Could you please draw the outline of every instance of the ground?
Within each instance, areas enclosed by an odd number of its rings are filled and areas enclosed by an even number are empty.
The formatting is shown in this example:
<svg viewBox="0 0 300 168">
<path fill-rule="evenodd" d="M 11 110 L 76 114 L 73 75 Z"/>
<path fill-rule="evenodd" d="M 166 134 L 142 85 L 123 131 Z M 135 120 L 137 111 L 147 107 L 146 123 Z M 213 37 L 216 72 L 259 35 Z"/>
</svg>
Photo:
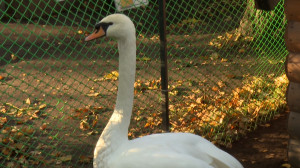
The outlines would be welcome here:
<svg viewBox="0 0 300 168">
<path fill-rule="evenodd" d="M 228 149 L 224 149 L 229 153 L 236 157 L 243 165 L 246 168 L 279 168 L 283 167 L 287 162 L 287 150 L 288 140 L 289 136 L 287 130 L 287 119 L 288 113 L 284 112 L 273 120 L 268 123 L 261 126 L 257 129 L 238 141 L 233 144 L 232 148 Z"/>
<path fill-rule="evenodd" d="M 6 121 L 4 127 L 15 128 L 29 134 L 22 136 L 27 143 L 26 153 L 38 155 L 27 157 L 31 165 L 40 164 L 35 157 L 50 165 L 56 165 L 56 167 L 91 167 L 91 157 L 94 145 L 98 138 L 100 132 L 94 132 L 79 121 L 83 118 L 89 122 L 96 121 L 88 119 L 95 117 L 94 112 L 102 114 L 95 128 L 100 131 L 106 123 L 115 102 L 106 100 L 115 100 L 116 84 L 111 78 L 107 80 L 102 79 L 117 69 L 117 62 L 115 57 L 95 57 L 92 49 L 100 54 L 99 45 L 88 44 L 83 47 L 77 43 L 66 43 L 75 39 L 69 39 L 71 33 L 62 38 L 57 39 L 51 36 L 47 32 L 55 33 L 58 28 L 52 31 L 43 31 L 38 38 L 30 36 L 26 44 L 19 40 L 17 36 L 12 36 L 10 41 L 6 41 L 5 46 L 11 50 L 5 53 L 0 63 L 0 74 L 5 78 L 0 81 L 1 104 L 8 103 L 0 109 L 11 114 L 0 116 Z M 254 67 L 259 67 L 258 63 L 265 65 L 274 72 L 281 67 L 279 61 L 269 58 L 259 59 L 251 55 L 243 57 L 234 54 L 222 60 L 222 54 L 214 50 L 206 50 L 203 54 L 198 42 L 192 43 L 192 39 L 189 39 L 190 45 L 183 45 L 200 52 L 199 56 L 190 61 L 191 58 L 185 58 L 184 52 L 185 48 L 175 44 L 177 39 L 174 35 L 170 41 L 175 41 L 172 58 L 174 63 L 169 65 L 170 71 L 170 81 L 181 81 L 182 76 L 187 78 L 186 74 L 197 74 L 197 78 L 190 76 L 190 80 L 183 81 L 192 85 L 201 84 L 210 88 L 210 93 L 214 90 L 209 82 L 221 80 L 228 85 L 229 90 L 241 86 L 243 74 L 254 73 Z M 273 121 L 258 128 L 232 145 L 230 149 L 224 149 L 241 161 L 245 168 L 276 168 L 287 162 L 286 151 L 288 138 L 287 127 L 287 113 L 283 113 Z M 145 48 L 145 52 L 140 52 L 137 64 L 137 76 L 142 80 L 149 83 L 148 88 L 156 83 L 150 80 L 159 79 L 159 62 L 155 61 L 158 55 L 151 55 Z M 160 109 L 160 97 L 155 96 L 160 91 L 154 90 L 137 94 L 136 106 L 142 109 Z M 146 37 L 139 47 L 147 47 L 159 51 L 157 39 L 147 41 Z M 15 157 L 15 153 L 20 151 L 14 147 L 21 143 L 14 141 L 5 148 L 12 147 L 12 152 L 8 151 L 7 156 Z M 25 36 L 30 35 L 29 31 L 23 31 L 20 26 L 12 25 Z M 15 117 L 8 116 L 16 111 L 24 112 L 23 116 Z M 106 55 L 115 55 L 115 51 L 106 46 Z M 212 37 L 204 35 L 201 40 L 208 44 Z M 75 36 L 80 40 L 84 36 L 75 32 Z M 16 41 L 25 48 L 21 48 L 17 45 L 13 45 Z M 143 124 L 138 126 L 144 130 L 147 125 Z M 5 29 L 4 33 L 10 34 L 10 29 Z M 27 25 L 27 29 L 38 29 Z M 8 131 L 7 136 L 11 138 L 12 134 Z M 42 29 L 52 29 L 46 26 Z M 206 78 L 212 79 L 204 82 Z M 31 107 L 35 110 L 33 115 Z M 36 118 L 30 119 L 34 114 Z M 148 130 L 154 131 L 150 126 Z M 64 38 L 64 43 L 59 40 Z M 19 162 L 22 158 L 16 158 Z M 53 145 L 56 150 L 52 151 Z M 7 123 L 5 116 L 9 119 Z M 82 52 L 87 54 L 82 56 Z M 102 107 L 103 103 L 107 106 Z M 22 130 L 23 126 L 27 129 Z"/>
<path fill-rule="evenodd" d="M 57 150 L 73 150 L 79 153 L 74 155 L 72 160 L 81 156 L 86 156 L 90 157 L 99 133 L 93 133 L 89 135 L 90 130 L 86 131 L 79 130 L 79 123 L 75 123 L 76 121 L 69 117 L 65 120 L 58 120 L 57 117 L 69 113 L 77 116 L 76 112 L 85 112 L 85 109 L 75 111 L 73 110 L 84 105 L 87 101 L 91 104 L 99 103 L 100 100 L 106 100 L 97 97 L 83 96 L 89 93 L 86 87 L 80 85 L 83 83 L 73 78 L 67 78 L 69 73 L 75 76 L 81 76 L 75 71 L 81 68 L 87 68 L 83 65 L 89 65 L 89 63 L 82 63 L 81 67 L 76 65 L 76 61 L 65 60 L 60 62 L 47 61 L 47 66 L 38 60 L 31 60 L 30 65 L 35 65 L 35 67 L 28 66 L 28 63 L 22 61 L 19 63 L 6 66 L 6 71 L 11 76 L 7 76 L 4 81 L 0 86 L 7 94 L 5 99 L 1 99 L 8 101 L 1 103 L 14 102 L 20 108 L 28 112 L 25 107 L 21 106 L 23 100 L 26 100 L 29 96 L 31 101 L 49 102 L 47 107 L 40 108 L 41 104 L 37 103 L 37 108 L 47 115 L 37 114 L 43 123 L 47 123 L 48 126 L 39 130 L 37 129 L 35 134 L 29 137 L 33 138 L 36 137 L 44 143 L 48 143 L 51 139 L 51 143 L 60 143 L 64 142 L 64 146 L 58 147 Z M 240 139 L 232 145 L 232 148 L 226 148 L 225 150 L 237 158 L 243 164 L 245 168 L 280 168 L 283 164 L 287 163 L 287 144 L 288 140 L 287 125 L 287 112 L 281 112 L 275 119 L 260 126 L 253 132 L 247 134 L 246 137 Z M 66 104 L 63 111 L 59 111 L 60 104 L 55 104 L 56 102 L 51 95 L 55 97 L 59 97 L 70 105 Z M 20 126 L 35 123 L 38 127 L 40 120 L 27 120 L 17 126 Z M 82 81 L 86 81 L 84 85 L 94 86 L 97 82 L 85 79 L 87 75 L 81 77 Z M 54 134 L 56 134 L 55 130 L 59 131 L 63 138 L 56 141 L 52 140 Z M 87 163 L 77 165 L 76 162 L 70 164 L 75 167 L 79 167 L 91 165 L 90 159 Z M 13 90 L 14 87 L 7 87 L 7 82 L 12 86 L 19 86 L 19 89 L 24 88 L 27 92 L 23 92 L 19 90 Z M 32 142 L 29 150 L 35 152 L 36 148 Z M 97 74 L 89 74 L 90 79 L 97 79 Z M 20 97 L 17 102 L 14 97 L 9 98 L 9 94 Z M 51 164 L 54 164 L 58 157 L 54 155 Z M 95 68 L 95 72 L 99 66 L 90 66 L 89 70 Z M 84 87 L 83 91 L 79 91 L 74 88 Z M 77 99 L 72 98 L 77 94 L 82 95 Z M 56 76 L 61 76 L 60 80 L 54 81 Z M 82 147 L 85 151 L 78 151 L 78 146 Z M 24 84 L 20 86 L 22 80 L 31 85 Z M 109 111 L 113 111 L 110 109 L 108 110 L 102 109 L 102 113 Z M 55 86 L 62 89 L 57 90 L 50 86 Z M 77 132 L 70 133 L 75 127 Z M 114 94 L 105 94 L 106 98 Z M 15 125 L 12 119 L 9 124 Z M 86 71 L 80 71 L 82 76 Z M 39 77 L 44 81 L 39 83 Z M 46 97 L 41 94 L 47 92 Z M 98 62 L 98 64 L 104 64 L 104 62 Z M 103 122 L 102 126 L 107 122 Z M 65 158 L 64 154 L 61 158 Z M 112 70 L 108 69 L 109 73 Z M 50 100 L 45 98 L 50 97 Z M 39 68 L 41 65 L 42 69 Z"/>
<path fill-rule="evenodd" d="M 67 76 L 70 73 L 76 76 L 81 76 L 76 73 L 80 68 L 87 68 L 83 65 L 90 65 L 84 61 L 80 67 L 75 65 L 76 61 L 71 61 L 65 60 L 60 62 L 47 60 L 47 66 L 38 60 L 31 60 L 30 65 L 35 65 L 35 68 L 27 65 L 27 63 L 22 61 L 16 64 L 6 66 L 6 72 L 11 75 L 6 77 L 0 88 L 5 89 L 8 82 L 12 86 L 18 86 L 27 90 L 27 93 L 30 93 L 30 101 L 34 100 L 44 102 L 48 101 L 49 107 L 41 108 L 37 105 L 42 114 L 45 110 L 46 117 L 41 114 L 37 114 L 41 121 L 50 125 L 43 129 L 37 130 L 36 134 L 32 135 L 31 138 L 37 137 L 42 143 L 47 143 L 51 140 L 52 143 L 57 143 L 65 142 L 63 146 L 56 148 L 59 150 L 69 150 L 79 154 L 73 154 L 73 159 L 83 156 L 90 158 L 96 141 L 100 133 L 94 133 L 88 136 L 90 130 L 86 131 L 79 130 L 79 123 L 72 119 L 68 119 L 62 121 L 57 120 L 57 116 L 68 113 L 77 115 L 74 110 L 81 105 L 81 108 L 87 101 L 93 105 L 103 99 L 97 97 L 93 98 L 84 95 L 90 92 L 84 90 L 80 91 L 73 89 L 83 87 L 81 82 Z M 245 168 L 280 168 L 283 164 L 287 163 L 287 144 L 288 140 L 287 125 L 288 112 L 281 112 L 280 115 L 275 116 L 275 119 L 268 122 L 260 126 L 254 131 L 232 144 L 232 148 L 222 148 L 226 151 L 234 156 L 243 164 Z M 25 94 L 19 90 L 13 90 L 11 86 L 6 92 L 8 95 L 4 95 L 7 101 L 1 103 L 14 102 L 20 108 L 26 109 L 22 103 L 29 95 Z M 59 104 L 52 104 L 58 101 L 52 101 L 43 96 L 43 92 L 47 92 L 46 97 L 52 95 L 59 97 L 72 105 L 65 104 L 63 112 L 58 111 Z M 40 120 L 37 119 L 33 120 L 24 120 L 24 123 L 17 126 L 20 126 L 35 123 L 38 127 Z M 62 139 L 52 140 L 53 135 L 57 133 L 52 130 L 56 130 L 65 135 Z M 73 167 L 83 167 L 92 165 L 89 159 L 87 163 L 79 164 L 75 162 L 71 163 Z M 94 84 L 93 80 L 81 80 L 92 87 Z M 36 141 L 32 141 L 32 145 L 28 150 L 34 152 L 37 148 L 33 143 Z M 54 155 L 50 164 L 54 164 L 59 157 Z M 85 98 L 76 100 L 71 97 L 78 94 L 83 96 L 79 98 Z M 32 85 L 29 86 L 24 84 L 20 86 L 21 80 L 16 79 L 21 79 Z M 92 79 L 97 79 L 98 76 L 93 73 L 88 76 Z M 53 86 L 66 88 L 58 91 L 49 86 Z M 16 95 L 20 98 L 16 102 L 14 97 L 10 98 L 9 94 Z M 106 121 L 100 124 L 104 125 L 110 115 L 107 112 L 107 117 L 102 119 Z M 77 128 L 75 133 L 69 134 L 71 128 Z M 54 81 L 55 75 L 60 76 L 60 81 Z M 110 109 L 108 110 L 102 109 L 101 113 L 106 114 L 106 111 L 113 111 Z M 38 83 L 37 78 L 41 78 L 44 82 Z M 91 66 L 90 69 L 95 68 L 95 72 L 99 66 Z M 78 146 L 85 150 L 78 152 Z M 106 98 L 113 95 L 106 93 Z M 9 124 L 15 125 L 12 119 Z M 83 112 L 87 109 L 78 110 L 76 111 Z M 86 71 L 80 71 L 82 76 Z M 59 158 L 64 158 L 69 155 L 64 155 Z M 67 71 L 71 66 L 74 69 Z M 83 76 L 79 79 L 85 79 L 86 76 Z M 102 61 L 97 64 L 104 64 Z M 41 71 L 40 66 L 44 68 Z M 67 81 L 63 81 L 66 77 Z M 112 70 L 108 69 L 109 73 Z M 56 166 L 61 168 L 61 165 Z M 75 102 L 81 100 L 79 103 Z M 19 68 L 13 68 L 14 66 Z M 75 139 L 80 141 L 75 141 Z"/>
</svg>

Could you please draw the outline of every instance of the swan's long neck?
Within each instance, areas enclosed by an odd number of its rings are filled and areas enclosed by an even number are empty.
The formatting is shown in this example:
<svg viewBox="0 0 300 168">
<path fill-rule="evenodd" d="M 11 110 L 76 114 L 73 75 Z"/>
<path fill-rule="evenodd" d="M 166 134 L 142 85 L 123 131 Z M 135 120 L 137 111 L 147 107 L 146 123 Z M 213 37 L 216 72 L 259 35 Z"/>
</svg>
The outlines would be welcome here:
<svg viewBox="0 0 300 168">
<path fill-rule="evenodd" d="M 134 93 L 135 70 L 136 66 L 136 43 L 135 34 L 131 37 L 125 39 L 127 40 L 118 40 L 119 58 L 119 80 L 117 96 L 116 105 L 113 113 L 109 121 L 101 135 L 97 143 L 95 150 L 95 155 L 105 155 L 105 153 L 109 151 L 111 152 L 119 146 L 123 142 L 128 140 L 128 129 L 130 122 L 132 112 Z"/>
<path fill-rule="evenodd" d="M 117 135 L 114 135 L 119 138 L 128 140 L 128 129 L 130 122 L 132 111 L 134 95 L 134 84 L 135 80 L 136 62 L 136 40 L 134 35 L 134 38 L 125 40 L 124 41 L 118 40 L 119 58 L 119 80 L 117 96 L 116 105 L 112 116 L 109 122 L 113 124 L 114 128 L 114 133 L 116 130 Z"/>
</svg>

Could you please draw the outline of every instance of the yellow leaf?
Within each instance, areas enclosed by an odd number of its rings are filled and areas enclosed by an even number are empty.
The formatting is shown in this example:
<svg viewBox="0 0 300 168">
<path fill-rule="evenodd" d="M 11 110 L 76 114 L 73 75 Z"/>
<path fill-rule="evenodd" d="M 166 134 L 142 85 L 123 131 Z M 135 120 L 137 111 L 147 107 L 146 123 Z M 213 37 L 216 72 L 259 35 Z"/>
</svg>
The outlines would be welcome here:
<svg viewBox="0 0 300 168">
<path fill-rule="evenodd" d="M 30 105 L 31 103 L 30 99 L 28 97 L 25 101 L 26 104 Z"/>
<path fill-rule="evenodd" d="M 63 156 L 58 159 L 63 162 L 71 161 L 72 157 L 72 155 L 65 155 L 67 156 Z"/>
<path fill-rule="evenodd" d="M 40 128 L 41 130 L 45 130 L 47 128 L 47 124 L 45 123 L 44 122 Z"/>
<path fill-rule="evenodd" d="M 88 123 L 86 121 L 82 120 L 80 123 L 80 129 L 84 130 L 88 130 L 90 127 Z"/>
<path fill-rule="evenodd" d="M 39 106 L 39 109 L 43 109 L 48 105 L 45 104 L 43 104 Z"/>
<path fill-rule="evenodd" d="M 17 60 L 18 57 L 16 55 L 12 54 L 11 55 L 11 59 L 13 60 Z"/>
<path fill-rule="evenodd" d="M 91 94 L 87 94 L 87 96 L 92 97 L 96 97 L 101 93 L 89 93 Z"/>
<path fill-rule="evenodd" d="M 145 57 L 137 58 L 138 61 L 142 61 L 146 62 L 151 61 L 151 58 L 144 56 Z"/>
<path fill-rule="evenodd" d="M 218 87 L 214 86 L 212 88 L 213 91 L 218 91 L 220 89 Z"/>
<path fill-rule="evenodd" d="M 224 58 L 223 58 L 222 57 L 221 62 L 227 62 L 229 60 Z"/>
<path fill-rule="evenodd" d="M 150 125 L 150 123 L 146 123 L 144 127 L 145 128 L 149 127 Z"/>
<path fill-rule="evenodd" d="M 117 80 L 119 75 L 118 71 L 112 71 L 112 72 L 108 74 L 103 77 L 103 80 Z"/>
<path fill-rule="evenodd" d="M 291 168 L 291 165 L 287 163 L 285 163 L 281 165 L 281 167 L 286 168 Z"/>
<path fill-rule="evenodd" d="M 275 154 L 269 154 L 264 157 L 267 159 L 271 159 L 275 157 Z"/>
<path fill-rule="evenodd" d="M 7 121 L 7 117 L 0 117 L 0 125 L 1 125 L 5 124 L 8 120 Z"/>
</svg>

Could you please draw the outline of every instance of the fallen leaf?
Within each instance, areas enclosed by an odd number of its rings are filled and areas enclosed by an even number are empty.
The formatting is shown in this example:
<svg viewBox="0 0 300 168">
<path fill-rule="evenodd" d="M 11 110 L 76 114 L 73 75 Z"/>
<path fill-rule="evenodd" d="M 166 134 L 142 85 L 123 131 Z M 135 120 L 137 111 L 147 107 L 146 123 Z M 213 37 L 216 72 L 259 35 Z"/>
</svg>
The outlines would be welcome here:
<svg viewBox="0 0 300 168">
<path fill-rule="evenodd" d="M 19 125 L 24 124 L 24 121 L 23 120 L 19 120 L 15 122 L 17 123 L 15 124 Z"/>
<path fill-rule="evenodd" d="M 90 131 L 92 132 L 88 132 L 87 135 L 90 135 L 88 136 L 93 135 L 99 134 L 98 133 L 98 131 Z"/>
<path fill-rule="evenodd" d="M 29 160 L 29 163 L 32 165 L 38 165 L 40 162 L 40 160 Z"/>
<path fill-rule="evenodd" d="M 224 58 L 223 58 L 222 57 L 221 62 L 227 62 L 229 60 Z"/>
<path fill-rule="evenodd" d="M 56 160 L 54 159 L 47 159 L 42 161 L 45 162 L 46 165 L 49 165 L 56 162 Z"/>
<path fill-rule="evenodd" d="M 266 124 L 260 125 L 264 127 L 268 127 L 272 126 L 268 123 Z"/>
<path fill-rule="evenodd" d="M 65 156 L 59 157 L 58 159 L 63 162 L 71 161 L 72 159 L 72 155 L 67 155 Z"/>
<path fill-rule="evenodd" d="M 8 144 L 10 141 L 10 139 L 8 138 L 3 138 L 2 141 L 3 144 Z"/>
<path fill-rule="evenodd" d="M 11 150 L 8 148 L 3 148 L 1 152 L 2 152 L 3 155 L 8 156 L 11 154 Z"/>
<path fill-rule="evenodd" d="M 220 89 L 218 87 L 214 86 L 212 88 L 213 91 L 218 91 Z"/>
<path fill-rule="evenodd" d="M 145 57 L 137 58 L 138 61 L 145 61 L 146 62 L 151 60 L 151 58 L 147 57 L 143 56 Z"/>
<path fill-rule="evenodd" d="M 91 94 L 87 94 L 87 96 L 92 97 L 96 97 L 101 93 L 89 93 Z"/>
<path fill-rule="evenodd" d="M 210 57 L 211 60 L 214 60 L 219 58 L 219 54 L 215 52 L 216 53 L 212 53 Z"/>
<path fill-rule="evenodd" d="M 84 130 L 88 130 L 90 128 L 89 123 L 88 124 L 85 120 L 81 120 L 80 125 L 80 129 Z"/>
<path fill-rule="evenodd" d="M 18 57 L 13 54 L 11 54 L 11 58 L 13 61 L 17 60 Z"/>
<path fill-rule="evenodd" d="M 269 63 L 275 65 L 279 63 L 280 63 L 280 61 L 274 60 L 268 60 Z"/>
<path fill-rule="evenodd" d="M 112 71 L 112 72 L 106 75 L 101 79 L 103 80 L 117 80 L 119 75 L 118 71 Z"/>
<path fill-rule="evenodd" d="M 202 97 L 196 99 L 196 103 L 201 104 L 202 102 Z"/>
<path fill-rule="evenodd" d="M 39 151 L 30 151 L 29 154 L 35 156 L 39 155 L 43 152 Z"/>
<path fill-rule="evenodd" d="M 144 126 L 144 128 L 146 128 L 150 126 L 150 123 L 146 123 Z"/>
<path fill-rule="evenodd" d="M 245 49 L 242 48 L 237 51 L 240 53 L 245 53 Z"/>
<path fill-rule="evenodd" d="M 39 106 L 39 108 L 40 110 L 45 108 L 47 105 L 45 104 L 43 104 Z"/>
<path fill-rule="evenodd" d="M 217 82 L 219 83 L 217 83 L 220 88 L 224 87 L 225 86 L 224 82 L 220 81 Z"/>
<path fill-rule="evenodd" d="M 18 162 L 22 164 L 23 165 L 27 165 L 28 164 L 28 160 L 26 159 L 24 155 L 22 155 L 18 158 Z"/>
<path fill-rule="evenodd" d="M 11 131 L 11 127 L 5 127 L 2 131 L 2 133 L 9 133 Z"/>
<path fill-rule="evenodd" d="M 30 105 L 31 103 L 30 99 L 28 97 L 25 101 L 26 104 Z"/>
<path fill-rule="evenodd" d="M 0 125 L 5 125 L 3 124 L 7 123 L 8 119 L 7 121 L 7 117 L 0 117 Z"/>
<path fill-rule="evenodd" d="M 14 137 L 14 139 L 18 140 L 19 139 L 23 137 L 25 135 L 21 132 L 17 132 Z"/>
<path fill-rule="evenodd" d="M 54 151 L 50 154 L 55 157 L 59 157 L 63 154 L 59 151 Z"/>
<path fill-rule="evenodd" d="M 96 120 L 93 120 L 92 125 L 92 127 L 95 127 L 97 125 L 98 121 L 98 119 L 94 119 Z"/>
<path fill-rule="evenodd" d="M 8 162 L 6 166 L 8 168 L 20 168 L 22 167 L 18 164 L 13 162 Z"/>
<path fill-rule="evenodd" d="M 40 118 L 39 117 L 38 114 L 41 112 L 39 110 L 35 110 L 35 111 L 32 112 L 34 113 L 28 113 L 30 117 L 31 116 L 29 119 L 31 120 L 36 119 Z"/>
<path fill-rule="evenodd" d="M 281 167 L 286 168 L 291 168 L 291 165 L 289 163 L 285 163 L 281 165 Z"/>
<path fill-rule="evenodd" d="M 193 122 L 198 118 L 195 117 L 194 116 L 191 120 L 191 122 Z"/>
<path fill-rule="evenodd" d="M 16 149 L 20 150 L 24 148 L 24 145 L 21 143 L 17 143 L 13 145 Z"/>
<path fill-rule="evenodd" d="M 229 75 L 225 75 L 229 78 L 232 79 L 236 77 L 236 76 L 232 74 L 227 74 Z"/>
<path fill-rule="evenodd" d="M 56 165 L 61 165 L 62 163 L 62 161 L 61 160 L 57 160 L 56 163 Z"/>
<path fill-rule="evenodd" d="M 31 135 L 34 133 L 34 129 L 33 128 L 25 127 L 23 129 L 22 127 L 22 132 L 26 134 Z"/>
<path fill-rule="evenodd" d="M 45 130 L 47 128 L 47 124 L 45 123 L 44 122 L 40 128 L 41 130 Z"/>
<path fill-rule="evenodd" d="M 264 157 L 267 159 L 271 159 L 275 157 L 275 154 L 269 154 Z"/>
<path fill-rule="evenodd" d="M 79 162 L 84 163 L 91 163 L 91 162 L 93 158 L 94 157 L 88 156 L 82 156 L 84 155 L 80 156 L 80 158 Z"/>
</svg>

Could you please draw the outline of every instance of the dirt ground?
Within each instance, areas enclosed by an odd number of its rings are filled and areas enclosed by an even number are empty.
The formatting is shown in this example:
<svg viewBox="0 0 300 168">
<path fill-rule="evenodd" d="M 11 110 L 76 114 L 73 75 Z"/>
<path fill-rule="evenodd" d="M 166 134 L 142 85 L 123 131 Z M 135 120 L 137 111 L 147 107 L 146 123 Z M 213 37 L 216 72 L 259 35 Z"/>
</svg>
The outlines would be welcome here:
<svg viewBox="0 0 300 168">
<path fill-rule="evenodd" d="M 287 112 L 283 112 L 273 120 L 259 127 L 254 131 L 250 133 L 245 137 L 234 143 L 233 144 L 231 149 L 224 149 L 229 153 L 236 157 L 243 165 L 246 168 L 282 168 L 282 165 L 288 163 L 287 158 L 287 150 L 288 140 L 289 136 L 287 130 L 287 122 L 288 114 Z"/>
<path fill-rule="evenodd" d="M 1 75 L 5 77 L 5 82 L 0 83 L 0 90 L 3 94 L 0 100 L 1 104 L 10 102 L 21 108 L 27 98 L 38 101 L 45 102 L 50 106 L 45 109 L 47 116 L 42 121 L 54 126 L 54 128 L 47 128 L 46 131 L 39 131 L 39 141 L 42 138 L 48 138 L 42 143 L 48 143 L 50 137 L 56 134 L 56 131 L 60 133 L 64 139 L 58 139 L 65 144 L 56 148 L 63 151 L 68 150 L 67 152 L 74 150 L 73 161 L 81 155 L 79 153 L 89 156 L 92 152 L 96 141 L 99 135 L 85 136 L 83 137 L 77 121 L 70 120 L 57 120 L 61 116 L 74 114 L 74 110 L 89 105 L 99 106 L 104 103 L 109 107 L 113 106 L 114 101 L 110 102 L 106 101 L 113 99 L 115 91 L 115 85 L 111 86 L 109 81 L 102 82 L 100 89 L 97 79 L 102 76 L 107 72 L 111 72 L 115 60 L 106 60 L 96 57 L 85 48 L 83 50 L 81 45 L 70 45 L 74 43 L 66 43 L 68 35 L 72 34 L 78 38 L 83 38 L 75 32 L 67 34 L 64 42 L 68 45 L 61 44 L 59 39 L 51 39 L 47 33 L 43 32 L 40 36 L 39 40 L 33 36 L 27 39 L 29 43 L 23 44 L 24 49 L 17 46 L 10 46 L 17 38 L 5 43 L 6 47 L 10 47 L 11 51 L 5 53 L 3 57 L 8 60 L 0 62 Z M 260 127 L 255 131 L 249 134 L 232 145 L 231 149 L 224 149 L 237 158 L 243 164 L 245 168 L 276 168 L 287 162 L 286 150 L 288 141 L 287 124 L 287 113 L 283 113 L 274 120 Z M 185 55 L 181 48 L 178 48 L 179 55 L 172 55 L 182 61 L 170 66 L 173 72 L 169 73 L 173 80 L 188 74 L 183 72 L 187 71 L 191 74 L 195 74 L 200 71 L 204 74 L 209 74 L 213 71 L 215 79 L 227 73 L 234 73 L 237 77 L 250 70 L 240 71 L 246 67 L 237 60 L 243 59 L 239 57 L 219 64 L 207 64 L 216 60 L 203 60 L 208 63 L 202 65 L 203 70 L 197 67 L 197 61 L 189 62 L 182 59 Z M 158 71 L 153 71 L 153 67 L 160 67 L 157 65 L 141 61 L 137 63 L 138 75 L 145 78 L 149 76 L 159 76 Z M 18 53 L 22 60 L 13 61 L 8 65 L 6 65 L 11 56 L 11 53 Z M 239 78 L 235 79 L 226 79 L 228 82 L 236 87 L 241 83 Z M 257 61 L 250 60 L 244 62 L 247 67 L 254 66 Z M 91 97 L 86 95 L 92 91 L 99 92 L 101 96 Z M 215 73 L 216 66 L 228 68 L 228 72 L 219 68 Z M 155 96 L 149 104 L 155 104 L 158 100 Z M 114 51 L 107 48 L 107 54 L 115 54 Z M 53 43 L 40 43 L 44 38 Z M 38 58 L 33 56 L 26 50 L 29 50 L 37 56 L 42 56 Z M 81 53 L 87 53 L 86 59 L 82 59 Z M 82 166 L 75 163 L 69 163 L 76 167 Z M 175 71 L 177 69 L 185 69 L 185 71 L 180 71 L 183 75 L 179 74 L 179 70 Z M 211 77 L 198 75 L 198 79 L 201 78 Z M 91 163 L 82 165 L 85 167 L 90 167 Z M 154 49 L 159 50 L 156 44 L 151 51 Z M 36 146 L 31 144 L 32 152 Z M 38 31 L 36 27 L 28 27 Z M 83 150 L 78 151 L 78 145 Z M 146 57 L 151 54 L 143 53 Z M 192 69 L 190 64 L 193 64 L 194 72 Z M 149 102 L 149 95 L 145 95 Z M 234 69 L 239 69 L 239 72 L 235 72 Z M 52 30 L 48 32 L 56 34 Z M 144 100 L 141 96 L 139 99 L 143 101 Z M 47 26 L 43 29 L 50 29 Z M 269 66 L 270 69 L 276 66 Z M 217 74 L 217 72 L 222 72 L 222 74 Z M 64 136 L 67 132 L 69 136 Z M 35 48 L 32 44 L 36 44 Z M 106 93 L 102 91 L 106 89 Z M 193 46 L 197 48 L 200 46 Z M 37 122 L 36 125 L 41 124 Z"/>
</svg>

